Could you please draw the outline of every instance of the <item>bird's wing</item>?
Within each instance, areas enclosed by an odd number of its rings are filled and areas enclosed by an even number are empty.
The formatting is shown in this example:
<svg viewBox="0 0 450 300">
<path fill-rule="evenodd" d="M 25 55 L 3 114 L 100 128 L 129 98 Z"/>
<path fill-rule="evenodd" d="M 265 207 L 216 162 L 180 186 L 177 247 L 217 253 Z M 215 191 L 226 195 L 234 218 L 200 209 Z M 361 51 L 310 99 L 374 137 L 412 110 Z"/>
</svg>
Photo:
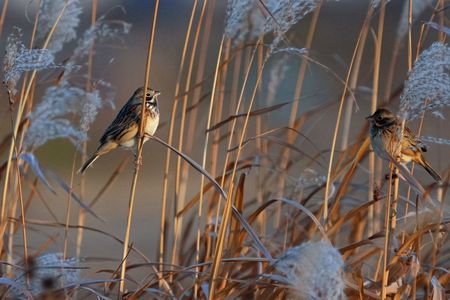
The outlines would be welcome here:
<svg viewBox="0 0 450 300">
<path fill-rule="evenodd" d="M 423 151 L 421 152 L 426 152 L 428 148 L 426 144 L 425 144 L 407 127 L 405 127 L 404 130 L 403 134 L 406 140 L 407 139 L 411 145 L 412 146 L 419 150 Z"/>
<path fill-rule="evenodd" d="M 116 117 L 113 121 L 108 127 L 103 135 L 100 140 L 100 143 L 103 144 L 108 141 L 113 140 L 120 144 L 119 140 L 124 140 L 124 138 L 132 139 L 130 135 L 134 132 L 134 136 L 136 134 L 135 130 L 138 126 L 140 118 L 139 119 L 139 114 L 136 113 L 136 109 L 138 109 L 138 106 L 127 103 L 119 112 Z"/>
</svg>

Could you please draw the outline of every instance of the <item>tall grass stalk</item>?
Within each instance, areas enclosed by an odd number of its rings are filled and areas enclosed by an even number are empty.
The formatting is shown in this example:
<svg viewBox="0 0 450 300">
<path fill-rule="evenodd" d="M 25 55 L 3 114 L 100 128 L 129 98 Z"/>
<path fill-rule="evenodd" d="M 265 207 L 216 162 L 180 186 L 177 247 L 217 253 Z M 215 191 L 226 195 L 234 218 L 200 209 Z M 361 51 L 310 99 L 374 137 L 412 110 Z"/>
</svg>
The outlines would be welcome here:
<svg viewBox="0 0 450 300">
<path fill-rule="evenodd" d="M 237 102 L 235 108 L 234 115 L 238 114 L 242 105 L 244 94 L 245 89 L 247 85 L 253 63 L 255 57 L 257 53 L 259 42 L 259 40 L 257 44 L 254 48 L 251 54 L 245 73 L 241 88 Z M 222 173 L 220 185 L 224 188 L 225 183 L 227 168 L 230 158 L 231 153 L 228 150 L 225 155 L 225 160 L 224 160 Z M 232 144 L 236 126 L 238 120 L 235 117 L 232 121 L 231 127 L 229 130 L 229 137 L 227 147 L 227 149 L 231 149 Z M 221 207 L 221 197 L 220 197 L 217 205 L 214 230 L 217 231 L 219 227 L 219 219 Z M 231 180 L 230 183 L 231 186 Z"/>
<path fill-rule="evenodd" d="M 13 156 L 14 148 L 16 147 L 15 143 L 20 124 L 22 120 L 23 114 L 27 100 L 30 94 L 33 83 L 36 78 L 37 72 L 35 69 L 32 73 L 24 91 L 21 96 L 14 124 L 7 161 L 2 197 L 2 206 L 0 216 L 0 221 L 2 224 L 5 220 L 5 216 L 6 200 L 8 192 L 11 166 Z M 45 41 L 42 46 L 42 49 L 46 49 L 48 46 L 59 22 L 68 4 L 68 0 L 65 0 L 64 5 L 61 10 L 48 34 Z"/>
<path fill-rule="evenodd" d="M 6 17 L 6 13 L 8 8 L 9 0 L 4 0 L 3 3 L 2 9 L 0 17 L 0 39 L 1 37 L 3 32 L 4 22 Z"/>
<path fill-rule="evenodd" d="M 67 196 L 67 202 L 65 222 L 64 232 L 63 253 L 63 259 L 67 259 L 68 248 L 69 230 L 70 220 L 71 206 L 72 200 L 73 186 L 76 168 L 77 156 L 77 152 L 75 149 L 72 162 L 71 174 L 69 188 L 70 189 Z"/>
<path fill-rule="evenodd" d="M 180 126 L 178 145 L 178 151 L 183 152 L 187 109 L 188 95 L 187 93 L 191 85 L 193 71 L 197 48 L 206 8 L 207 0 L 204 0 L 202 4 L 201 11 L 196 30 L 191 51 L 191 55 L 189 60 L 184 92 L 185 94 L 182 99 Z M 178 214 L 176 208 L 184 206 L 185 196 L 186 191 L 180 192 L 181 169 L 182 159 L 179 155 L 177 159 L 175 181 L 175 199 L 176 205 L 174 205 L 174 215 Z M 180 229 L 182 226 L 183 217 L 176 217 L 174 221 L 174 241 L 172 251 L 172 257 L 171 264 L 178 264 L 177 253 L 178 244 L 180 239 Z"/>
<path fill-rule="evenodd" d="M 186 35 L 182 52 L 180 65 L 176 82 L 174 100 L 170 117 L 170 121 L 168 137 L 168 144 L 172 144 L 173 140 L 177 109 L 179 101 L 180 88 L 187 50 L 190 38 L 191 31 L 197 5 L 197 0 L 194 0 L 188 25 Z M 167 239 L 166 235 L 167 204 L 169 181 L 169 173 L 171 157 L 171 150 L 167 148 L 163 182 L 162 203 L 162 208 L 160 228 L 159 256 L 160 270 L 161 273 L 164 268 L 165 244 Z"/>
<path fill-rule="evenodd" d="M 386 4 L 383 0 L 380 4 L 380 8 L 379 12 L 377 32 L 375 42 L 374 61 L 374 65 L 372 83 L 372 93 L 370 111 L 370 115 L 377 109 L 378 105 L 378 100 L 380 93 L 380 86 L 379 82 L 380 76 L 381 60 L 383 40 L 386 6 Z M 369 159 L 369 201 L 373 200 L 373 196 L 375 185 L 375 160 L 376 160 L 374 152 L 369 152 Z M 375 225 L 374 222 L 374 213 L 375 207 L 371 206 L 369 210 L 369 237 L 373 234 Z M 396 200 L 393 201 L 396 203 Z"/>
<path fill-rule="evenodd" d="M 228 231 L 228 226 L 231 218 L 232 206 L 232 198 L 227 199 L 225 207 L 222 216 L 214 252 L 214 255 L 211 268 L 209 284 L 209 295 L 208 299 L 213 300 L 215 296 L 215 287 L 223 255 L 225 242 Z M 230 182 L 227 194 L 231 196 L 234 188 L 234 180 L 239 159 L 241 153 L 249 118 L 260 82 L 261 81 L 265 63 L 270 54 L 269 50 L 260 71 L 258 72 L 255 84 L 247 111 L 241 134 L 236 156 L 233 166 L 233 170 L 230 177 Z M 245 86 L 241 89 L 244 90 Z"/>
<path fill-rule="evenodd" d="M 80 257 L 81 253 L 83 237 L 83 226 L 85 223 L 86 213 L 84 209 L 80 207 L 78 213 L 78 222 L 77 222 L 80 226 L 77 232 L 76 243 L 76 256 Z M 87 73 L 87 77 L 86 82 L 85 89 L 88 93 L 92 91 L 92 83 L 93 63 L 94 49 L 95 45 L 94 40 L 88 52 Z M 91 27 L 95 26 L 97 16 L 97 12 L 98 0 L 93 0 L 91 8 Z M 86 181 L 84 176 L 81 173 L 80 182 L 80 198 L 83 199 L 85 198 L 85 185 Z M 82 146 L 82 150 L 81 159 L 83 162 L 87 160 L 87 142 L 85 141 Z"/>
<path fill-rule="evenodd" d="M 305 49 L 311 49 L 312 44 L 317 25 L 318 19 L 321 11 L 322 1 L 319 1 L 316 8 L 313 13 L 306 40 L 305 45 Z M 293 99 L 300 99 L 302 93 L 306 70 L 309 62 L 307 58 L 302 58 L 298 73 L 296 82 L 294 95 Z M 291 128 L 295 128 L 295 124 L 297 119 L 297 115 L 299 110 L 300 101 L 294 101 L 291 108 L 288 125 Z M 286 169 L 290 156 L 290 149 L 286 146 L 281 153 L 281 168 L 282 170 Z M 279 176 L 278 183 L 278 192 L 276 196 L 281 197 L 283 193 L 285 184 L 285 176 Z M 294 132 L 288 131 L 287 142 L 290 144 L 294 143 L 297 136 Z M 277 215 L 275 222 L 275 226 L 279 227 L 281 220 L 281 215 L 282 209 L 279 209 Z"/>
<path fill-rule="evenodd" d="M 356 59 L 359 47 L 362 41 L 364 30 L 364 25 L 359 34 L 352 56 L 348 69 L 344 83 L 343 91 L 340 99 L 340 103 L 333 136 L 330 153 L 330 156 L 327 173 L 327 180 L 325 186 L 324 198 L 323 207 L 323 220 L 326 224 L 328 217 L 328 204 L 330 196 L 330 188 L 333 183 L 332 175 L 332 171 L 333 163 L 337 140 L 343 108 L 345 101 L 352 72 Z"/>
<path fill-rule="evenodd" d="M 139 141 L 137 147 L 137 153 L 135 165 L 135 169 L 132 183 L 130 193 L 126 228 L 123 246 L 122 263 L 121 267 L 120 280 L 118 299 L 120 299 L 125 291 L 125 278 L 130 236 L 131 228 L 131 224 L 134 206 L 135 195 L 140 166 L 142 159 L 142 154 L 144 138 L 144 131 L 146 115 L 142 113 L 139 128 Z M 159 0 L 155 0 L 153 18 L 150 30 L 151 34 L 147 51 L 147 57 L 145 73 L 144 90 L 145 92 L 149 86 L 150 74 L 150 70 L 152 59 L 152 55 L 156 23 L 159 4 Z M 142 98 L 141 112 L 145 111 L 146 103 L 146 97 Z"/>
<path fill-rule="evenodd" d="M 194 82 L 198 83 L 202 81 L 204 76 L 206 61 L 209 48 L 209 41 L 212 29 L 212 23 L 215 11 L 216 0 L 208 1 L 209 8 L 207 14 L 201 42 L 197 66 L 196 67 L 196 77 Z M 200 86 L 194 89 L 192 97 L 193 101 L 191 105 L 195 107 L 190 111 L 189 124 L 187 127 L 186 149 L 186 153 L 192 153 L 195 140 L 195 135 L 197 132 L 197 123 L 198 109 L 197 105 L 201 98 L 202 87 Z M 180 186 L 181 193 L 186 190 L 188 182 L 189 167 L 186 163 L 182 164 Z"/>
<path fill-rule="evenodd" d="M 200 196 L 198 208 L 197 223 L 196 251 L 196 263 L 199 264 L 200 260 L 200 245 L 201 233 L 202 217 L 204 194 L 202 191 L 202 189 L 205 183 L 205 176 L 202 174 L 200 184 Z M 212 86 L 210 101 L 208 113 L 206 128 L 210 128 L 213 113 L 214 101 L 216 95 L 216 87 L 218 78 L 220 61 L 221 61 L 222 52 L 223 48 L 224 38 L 223 36 L 222 39 L 219 50 L 214 78 Z M 205 169 L 208 152 L 208 147 L 210 131 L 206 131 L 205 139 L 202 157 L 202 168 Z M 194 298 L 197 298 L 198 286 L 198 281 L 199 269 L 197 266 L 196 271 L 194 293 Z"/>
</svg>

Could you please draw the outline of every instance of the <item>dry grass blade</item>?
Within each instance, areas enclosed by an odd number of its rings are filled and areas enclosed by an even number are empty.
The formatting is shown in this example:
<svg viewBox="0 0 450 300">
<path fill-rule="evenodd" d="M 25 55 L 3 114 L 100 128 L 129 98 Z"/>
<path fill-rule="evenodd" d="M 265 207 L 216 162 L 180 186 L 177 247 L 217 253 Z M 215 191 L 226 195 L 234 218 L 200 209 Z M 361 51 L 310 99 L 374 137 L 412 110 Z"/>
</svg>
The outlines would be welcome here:
<svg viewBox="0 0 450 300">
<path fill-rule="evenodd" d="M 350 168 L 344 177 L 340 185 L 338 190 L 334 201 L 333 206 L 330 212 L 330 218 L 336 218 L 338 214 L 339 209 L 341 200 L 347 191 L 351 180 L 355 173 L 356 169 L 358 165 L 362 160 L 366 154 L 369 147 L 370 141 L 367 137 L 364 142 L 359 149 L 353 162 Z"/>
<path fill-rule="evenodd" d="M 267 249 L 262 243 L 250 225 L 234 206 L 232 206 L 232 211 L 234 215 L 240 222 L 244 229 L 250 236 L 255 243 L 256 246 L 267 259 L 271 260 L 273 258 L 272 257 Z"/>
<path fill-rule="evenodd" d="M 98 215 L 86 204 L 77 196 L 75 194 L 71 188 L 66 184 L 64 180 L 60 178 L 57 174 L 52 171 L 48 169 L 45 169 L 44 172 L 46 174 L 51 178 L 56 181 L 61 188 L 69 194 L 71 195 L 70 198 L 72 200 L 81 207 L 94 217 L 99 220 L 103 222 L 105 220 Z"/>
<path fill-rule="evenodd" d="M 287 105 L 292 103 L 294 101 L 287 101 L 289 102 L 285 102 L 268 107 L 261 108 L 250 112 L 250 116 L 256 116 L 268 113 L 269 112 L 277 110 Z M 207 131 L 213 131 L 219 128 L 233 120 L 237 118 L 246 117 L 248 113 L 243 113 L 239 114 L 230 116 L 224 120 L 214 125 L 207 129 Z"/>
<path fill-rule="evenodd" d="M 196 170 L 206 177 L 213 185 L 220 194 L 225 198 L 227 198 L 227 196 L 225 192 L 217 181 L 204 169 L 196 162 L 185 154 L 181 152 L 180 152 L 175 148 L 159 138 L 155 136 L 147 136 L 151 139 L 156 141 L 174 152 L 185 160 L 190 165 Z"/>
<path fill-rule="evenodd" d="M 260 213 L 269 206 L 277 202 L 281 202 L 285 204 L 287 204 L 296 208 L 305 213 L 313 222 L 317 227 L 321 233 L 324 240 L 329 241 L 328 236 L 324 227 L 312 212 L 304 206 L 297 202 L 286 198 L 276 198 L 268 201 L 264 203 L 264 205 L 259 207 L 249 218 L 249 220 L 254 220 L 257 216 Z"/>
</svg>

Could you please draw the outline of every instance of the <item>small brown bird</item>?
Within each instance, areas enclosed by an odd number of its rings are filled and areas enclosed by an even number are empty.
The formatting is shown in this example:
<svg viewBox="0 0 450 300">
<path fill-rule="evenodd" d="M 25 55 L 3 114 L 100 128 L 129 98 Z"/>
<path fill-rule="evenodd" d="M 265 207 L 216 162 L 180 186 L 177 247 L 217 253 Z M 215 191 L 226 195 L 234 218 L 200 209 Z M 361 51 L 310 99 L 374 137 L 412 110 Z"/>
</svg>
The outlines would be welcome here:
<svg viewBox="0 0 450 300">
<path fill-rule="evenodd" d="M 370 122 L 370 137 L 373 150 L 377 155 L 386 160 L 389 160 L 389 156 L 396 158 L 400 157 L 400 162 L 405 164 L 413 161 L 423 167 L 437 182 L 441 182 L 441 178 L 437 172 L 429 165 L 422 153 L 427 151 L 427 147 L 419 138 L 414 135 L 409 128 L 404 127 L 402 133 L 402 123 L 400 119 L 387 109 L 381 108 L 375 111 L 372 115 L 367 117 Z M 401 135 L 401 143 L 399 141 Z"/>
<path fill-rule="evenodd" d="M 159 121 L 159 112 L 157 98 L 161 93 L 149 88 L 144 94 L 144 88 L 140 87 L 134 92 L 132 96 L 122 108 L 119 112 L 116 117 L 106 130 L 100 140 L 100 145 L 94 153 L 83 165 L 78 171 L 84 173 L 88 167 L 92 165 L 97 158 L 119 147 L 131 148 L 136 155 L 137 142 L 139 138 L 139 129 L 141 117 L 141 110 L 142 100 L 144 96 L 146 101 L 145 110 L 146 118 L 144 131 L 146 135 L 153 135 L 158 127 Z M 145 137 L 143 142 L 147 141 L 150 137 Z"/>
</svg>

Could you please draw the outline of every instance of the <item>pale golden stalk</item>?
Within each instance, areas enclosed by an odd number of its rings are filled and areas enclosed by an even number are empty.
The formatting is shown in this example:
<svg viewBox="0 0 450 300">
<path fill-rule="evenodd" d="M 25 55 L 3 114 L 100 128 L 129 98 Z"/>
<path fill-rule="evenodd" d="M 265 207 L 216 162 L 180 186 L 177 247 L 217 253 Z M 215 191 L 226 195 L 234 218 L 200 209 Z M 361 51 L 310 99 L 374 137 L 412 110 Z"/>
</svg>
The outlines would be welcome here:
<svg viewBox="0 0 450 300">
<path fill-rule="evenodd" d="M 188 93 L 191 83 L 193 70 L 199 38 L 207 2 L 207 0 L 204 0 L 203 3 L 194 39 L 190 57 L 184 91 L 185 95 L 183 97 L 182 102 L 180 128 L 178 146 L 178 151 L 182 152 L 183 150 L 187 109 Z M 178 213 L 176 209 L 184 206 L 185 196 L 185 189 L 181 194 L 180 189 L 180 182 L 182 158 L 178 155 L 177 159 L 177 163 L 175 181 L 175 195 L 174 216 Z M 174 265 L 178 264 L 177 256 L 178 244 L 180 237 L 180 230 L 182 227 L 182 217 L 175 217 L 174 224 L 174 242 L 172 250 L 172 258 L 171 263 Z"/>
<path fill-rule="evenodd" d="M 2 10 L 0 17 L 0 38 L 1 38 L 3 31 L 4 23 L 8 6 L 9 2 L 9 0 L 4 0 Z"/>
<path fill-rule="evenodd" d="M 13 153 L 16 146 L 16 139 L 19 128 L 22 118 L 25 107 L 31 91 L 32 86 L 37 74 L 37 70 L 34 70 L 31 75 L 30 79 L 20 99 L 19 106 L 17 112 L 13 129 L 8 157 L 7 162 L 5 173 L 5 179 L 3 188 L 2 199 L 2 204 L 0 216 L 0 223 L 4 223 L 5 219 L 6 200 L 8 192 L 9 182 L 11 167 Z M 65 0 L 64 5 L 56 19 L 54 24 L 49 32 L 45 41 L 41 49 L 45 49 L 48 47 L 49 43 L 64 12 L 68 4 L 68 0 Z"/>
<path fill-rule="evenodd" d="M 319 1 L 316 8 L 313 13 L 312 19 L 308 30 L 308 34 L 306 39 L 305 46 L 306 49 L 310 49 L 312 45 L 313 40 L 317 25 L 318 19 L 321 10 L 322 2 L 323 1 Z M 294 96 L 294 100 L 300 99 L 302 93 L 305 74 L 308 65 L 308 61 L 306 58 L 302 58 L 295 88 Z M 300 101 L 294 101 L 291 108 L 290 113 L 288 125 L 289 127 L 294 128 L 299 108 Z M 287 147 L 285 147 L 280 155 L 281 159 L 281 164 L 280 169 L 285 170 L 289 160 L 290 154 L 290 149 Z M 282 197 L 285 184 L 285 176 L 279 176 L 277 187 L 278 185 L 277 197 Z M 287 137 L 287 143 L 290 144 L 294 143 L 297 136 L 294 132 L 289 131 Z M 278 210 L 275 221 L 275 226 L 278 227 L 280 226 L 282 208 L 280 207 Z"/>
<path fill-rule="evenodd" d="M 185 40 L 182 52 L 180 66 L 178 73 L 177 80 L 175 88 L 175 96 L 170 117 L 170 121 L 168 137 L 168 144 L 172 145 L 177 110 L 179 99 L 178 97 L 181 84 L 181 79 L 186 57 L 186 54 L 191 32 L 194 17 L 197 4 L 197 0 L 195 0 L 192 9 Z M 160 274 L 163 270 L 164 256 L 165 251 L 166 233 L 166 224 L 167 206 L 168 184 L 171 155 L 171 150 L 167 147 L 165 166 L 163 182 L 162 203 L 162 207 L 160 227 L 159 259 L 160 268 L 159 266 Z"/>
<path fill-rule="evenodd" d="M 69 229 L 71 205 L 72 199 L 73 187 L 75 171 L 76 171 L 77 151 L 75 150 L 73 158 L 71 174 L 70 182 L 69 187 L 69 191 L 67 201 L 66 216 L 65 220 L 64 235 L 63 258 L 63 259 L 67 259 L 68 245 Z"/>
<path fill-rule="evenodd" d="M 83 227 L 85 223 L 86 213 L 84 209 L 80 207 L 78 215 L 78 225 L 80 225 L 77 232 L 76 243 L 76 257 L 81 257 L 81 249 L 83 238 Z M 93 64 L 94 46 L 95 40 L 89 50 L 87 68 L 88 66 L 87 75 L 87 79 L 85 88 L 87 92 L 92 92 L 92 74 Z M 95 26 L 96 21 L 97 13 L 98 0 L 92 0 L 91 13 L 91 27 Z M 85 198 L 85 178 L 82 172 L 80 179 L 80 198 L 83 199 Z M 82 150 L 81 161 L 87 161 L 87 141 L 85 141 L 82 146 Z"/>
<path fill-rule="evenodd" d="M 215 294 L 215 288 L 224 250 L 225 240 L 227 235 L 229 222 L 230 222 L 232 210 L 232 203 L 231 199 L 228 199 L 223 213 L 214 253 L 209 284 L 209 295 L 208 299 L 214 300 Z M 249 106 L 248 108 L 240 137 L 239 145 L 237 151 L 236 157 L 230 178 L 230 182 L 227 195 L 231 195 L 234 187 L 234 180 L 239 159 L 241 153 L 247 127 L 250 115 L 259 85 L 261 81 L 265 63 L 271 52 L 268 52 L 265 60 L 259 73 L 258 74 L 252 94 Z M 259 39 L 257 45 L 259 45 Z M 242 91 L 245 87 L 244 85 Z"/>
<path fill-rule="evenodd" d="M 202 175 L 200 185 L 200 196 L 198 208 L 197 223 L 197 228 L 196 251 L 196 264 L 198 265 L 200 261 L 200 247 L 201 229 L 201 225 L 203 206 L 203 201 L 204 195 L 202 191 L 205 183 L 205 177 L 206 176 Z M 210 128 L 214 104 L 215 95 L 220 63 L 223 49 L 224 37 L 222 37 L 221 43 L 219 49 L 214 77 L 211 94 L 210 103 L 208 111 L 208 118 L 206 128 Z M 210 133 L 209 131 L 206 131 L 204 147 L 202 157 L 202 168 L 205 169 L 208 150 L 209 137 Z M 197 298 L 198 284 L 198 276 L 200 268 L 196 266 L 195 279 L 194 297 Z"/>
<path fill-rule="evenodd" d="M 142 161 L 142 154 L 144 138 L 144 127 L 146 119 L 146 114 L 142 113 L 139 128 L 139 141 L 137 147 L 137 158 L 135 164 L 135 170 L 131 187 L 128 210 L 126 229 L 123 246 L 122 261 L 120 279 L 121 279 L 119 287 L 118 299 L 121 299 L 123 294 L 125 291 L 125 280 L 127 257 L 129 249 L 129 245 L 131 226 L 137 182 L 140 168 L 140 161 Z M 153 19 L 151 27 L 151 33 L 148 46 L 145 76 L 144 87 L 144 91 L 146 91 L 149 85 L 150 74 L 150 70 L 152 59 L 152 55 L 156 23 L 159 4 L 159 0 L 156 0 L 154 10 Z M 142 97 L 142 102 L 141 111 L 144 112 L 146 103 L 146 97 Z"/>
<path fill-rule="evenodd" d="M 336 120 L 330 154 L 330 158 L 328 166 L 327 174 L 327 178 L 324 195 L 323 220 L 326 224 L 328 217 L 328 203 L 330 195 L 330 187 L 332 184 L 331 172 L 333 167 L 333 163 L 339 129 L 340 122 L 345 101 L 348 89 L 350 79 L 358 50 L 360 44 L 362 40 L 364 30 L 362 29 L 359 34 L 352 56 L 349 67 L 344 84 L 343 92 L 341 96 L 337 119 Z"/>
</svg>

